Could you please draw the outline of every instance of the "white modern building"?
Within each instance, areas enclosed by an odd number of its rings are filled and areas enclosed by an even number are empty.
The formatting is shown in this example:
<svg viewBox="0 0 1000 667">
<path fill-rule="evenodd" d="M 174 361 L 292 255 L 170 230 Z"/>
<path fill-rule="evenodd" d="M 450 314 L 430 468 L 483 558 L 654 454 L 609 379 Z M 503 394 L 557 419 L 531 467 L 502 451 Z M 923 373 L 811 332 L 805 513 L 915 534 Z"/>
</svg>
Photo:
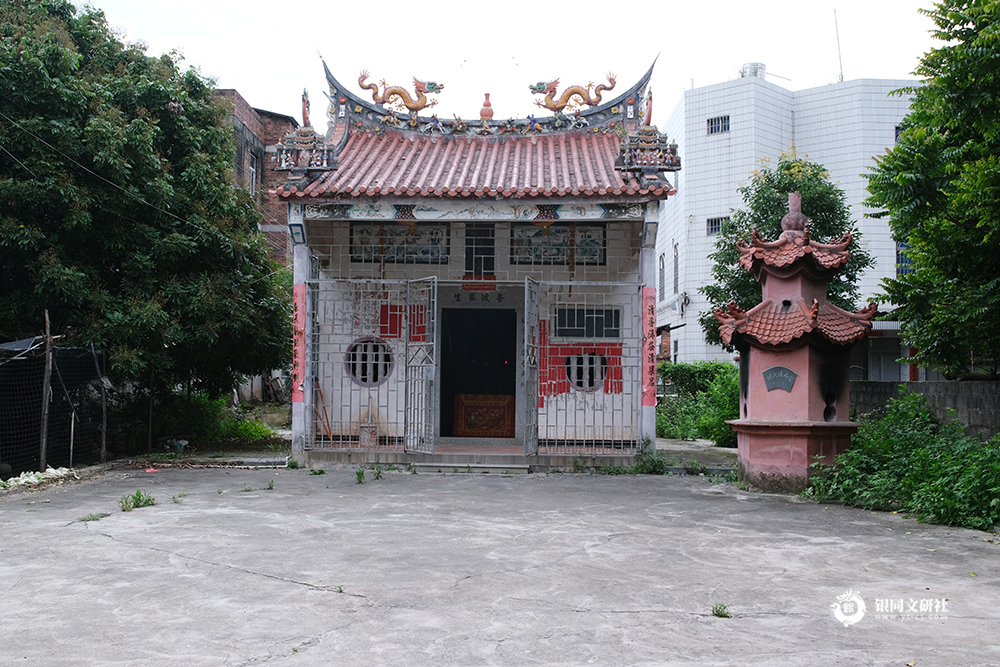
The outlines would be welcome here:
<svg viewBox="0 0 1000 667">
<path fill-rule="evenodd" d="M 711 281 L 711 262 L 707 257 L 712 251 L 721 222 L 744 204 L 738 190 L 764 157 L 776 158 L 794 144 L 796 151 L 829 169 L 831 180 L 844 190 L 851 214 L 878 265 L 862 277 L 861 292 L 865 301 L 878 292 L 881 279 L 896 273 L 896 247 L 886 221 L 865 218 L 866 179 L 862 176 L 873 163 L 872 158 L 894 144 L 897 127 L 909 110 L 909 97 L 889 94 L 915 81 L 859 79 L 798 91 L 789 91 L 764 79 L 764 65 L 755 62 L 744 67 L 740 79 L 686 91 L 665 124 L 664 133 L 675 141 L 685 169 L 675 174 L 677 194 L 661 211 L 661 222 L 657 240 L 657 324 L 664 336 L 669 335 L 669 348 L 664 350 L 673 361 L 688 362 L 709 359 L 732 359 L 721 347 L 707 344 L 696 317 L 709 306 L 698 289 Z M 901 356 L 898 337 L 881 340 L 876 331 L 866 359 L 860 360 L 854 379 L 907 380 L 910 371 L 894 362 Z"/>
</svg>

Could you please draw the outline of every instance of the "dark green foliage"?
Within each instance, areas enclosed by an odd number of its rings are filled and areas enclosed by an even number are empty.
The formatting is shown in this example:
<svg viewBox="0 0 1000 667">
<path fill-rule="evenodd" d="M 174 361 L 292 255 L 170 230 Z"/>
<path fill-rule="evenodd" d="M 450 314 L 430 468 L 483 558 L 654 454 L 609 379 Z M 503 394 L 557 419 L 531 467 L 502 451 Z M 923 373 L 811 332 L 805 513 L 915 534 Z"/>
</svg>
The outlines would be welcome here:
<svg viewBox="0 0 1000 667">
<path fill-rule="evenodd" d="M 733 364 L 722 364 L 719 371 L 711 381 L 706 392 L 702 394 L 704 398 L 698 420 L 698 429 L 700 437 L 711 440 L 718 446 L 733 448 L 737 447 L 737 434 L 726 421 L 739 418 L 739 371 Z"/>
<path fill-rule="evenodd" d="M 176 54 L 148 57 L 139 46 L 126 46 L 115 38 L 100 10 L 76 8 L 63 0 L 8 0 L 0 5 L 0 228 L 0 341 L 36 335 L 43 329 L 43 311 L 49 310 L 54 333 L 65 335 L 64 345 L 94 345 L 109 352 L 108 374 L 118 388 L 153 381 L 159 394 L 188 383 L 215 394 L 228 390 L 240 375 L 255 374 L 285 365 L 290 359 L 288 299 L 258 231 L 259 216 L 248 193 L 232 186 L 233 131 L 223 123 L 226 111 L 212 102 L 213 84 L 192 70 L 181 70 Z"/>
<path fill-rule="evenodd" d="M 650 449 L 643 449 L 635 456 L 635 463 L 631 466 L 603 466 L 596 469 L 600 474 L 611 475 L 664 475 L 669 473 L 668 468 L 674 465 L 674 461 L 667 459 L 663 454 Z"/>
<path fill-rule="evenodd" d="M 249 417 L 246 410 L 240 406 L 228 407 L 224 398 L 213 399 L 203 393 L 194 393 L 189 403 L 185 395 L 170 395 L 158 403 L 157 410 L 156 432 L 190 439 L 192 443 L 200 445 L 229 439 L 256 440 L 268 438 L 274 436 L 274 431 L 264 423 Z"/>
<path fill-rule="evenodd" d="M 739 371 L 733 364 L 719 361 L 704 361 L 695 363 L 661 364 L 658 370 L 662 378 L 674 383 L 678 395 L 665 397 L 657 405 L 656 428 L 658 437 L 685 439 L 703 438 L 712 440 L 717 446 L 736 447 L 736 435 L 725 421 L 739 418 Z"/>
<path fill-rule="evenodd" d="M 884 415 L 873 415 L 862 418 L 863 425 L 853 440 L 852 448 L 839 457 L 836 466 L 814 465 L 815 476 L 807 493 L 818 500 L 842 502 L 871 510 L 896 510 L 910 512 L 922 521 L 989 530 L 1000 521 L 1000 436 L 987 441 L 964 435 L 964 427 L 954 420 L 940 425 L 929 409 L 922 394 L 905 394 L 892 401 Z"/>
<path fill-rule="evenodd" d="M 708 343 L 724 345 L 718 331 L 718 323 L 712 312 L 733 300 L 738 307 L 748 310 L 761 302 L 761 285 L 739 263 L 740 254 L 736 244 L 737 239 L 747 240 L 755 227 L 765 240 L 773 241 L 781 235 L 781 219 L 788 211 L 788 193 L 800 192 L 802 196 L 802 211 L 810 220 L 810 237 L 824 242 L 832 238 L 840 238 L 850 230 L 853 236 L 849 249 L 851 256 L 845 268 L 828 285 L 828 300 L 834 304 L 849 311 L 856 311 L 860 294 L 857 284 L 861 273 L 875 264 L 873 258 L 862 245 L 860 235 L 851 220 L 843 191 L 828 180 L 828 173 L 822 165 L 810 162 L 793 150 L 782 153 L 772 168 L 766 160 L 750 176 L 748 183 L 740 188 L 745 207 L 732 212 L 731 219 L 723 224 L 715 244 L 716 251 L 708 256 L 713 262 L 713 282 L 699 289 L 709 300 L 710 308 L 698 315 Z"/>
<path fill-rule="evenodd" d="M 868 176 L 870 197 L 865 204 L 880 211 L 874 217 L 888 216 L 894 238 L 911 246 L 905 251 L 914 271 L 884 282 L 888 302 L 897 306 L 892 315 L 900 320 L 903 337 L 918 350 L 915 360 L 922 365 L 939 366 L 952 376 L 965 375 L 970 365 L 985 365 L 996 377 L 1000 355 L 1000 127 L 1000 5 L 992 0 L 947 0 L 924 12 L 938 27 L 932 34 L 946 44 L 925 54 L 915 73 L 924 79 L 924 85 L 903 90 L 913 96 L 911 111 L 901 124 L 898 143 L 877 161 Z"/>
<path fill-rule="evenodd" d="M 664 362 L 659 365 L 658 370 L 659 375 L 666 381 L 673 383 L 678 393 L 692 395 L 709 390 L 710 385 L 720 373 L 723 373 L 734 367 L 731 363 L 719 361 L 700 361 L 692 363 L 676 363 Z"/>
</svg>

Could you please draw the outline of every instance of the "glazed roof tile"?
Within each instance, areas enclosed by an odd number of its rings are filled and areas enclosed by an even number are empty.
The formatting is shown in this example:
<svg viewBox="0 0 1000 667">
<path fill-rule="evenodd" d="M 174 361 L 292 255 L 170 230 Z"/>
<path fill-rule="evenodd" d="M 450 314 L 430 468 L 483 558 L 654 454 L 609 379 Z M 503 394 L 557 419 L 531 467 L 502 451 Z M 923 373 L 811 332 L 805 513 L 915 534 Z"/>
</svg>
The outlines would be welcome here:
<svg viewBox="0 0 1000 667">
<path fill-rule="evenodd" d="M 743 311 L 730 303 L 727 313 L 717 308 L 715 315 L 720 324 L 720 333 L 726 344 L 733 344 L 734 336 L 745 337 L 758 346 L 784 346 L 799 340 L 805 343 L 805 336 L 815 331 L 831 342 L 842 345 L 855 343 L 864 337 L 871 328 L 871 319 L 876 312 L 877 304 L 871 304 L 858 313 L 850 313 L 828 302 L 819 305 L 815 300 L 811 307 L 801 297 L 794 303 L 786 305 L 766 300 L 749 311 Z"/>
<path fill-rule="evenodd" d="M 765 242 L 760 238 L 758 230 L 754 228 L 749 244 L 741 239 L 737 241 L 737 246 L 741 253 L 740 263 L 746 270 L 752 270 L 755 262 L 779 268 L 791 265 L 804 258 L 810 257 L 817 268 L 823 271 L 834 271 L 842 267 L 848 260 L 850 255 L 847 249 L 851 239 L 850 231 L 841 239 L 834 239 L 827 243 L 820 243 L 809 239 L 808 232 L 785 231 L 775 242 Z"/>
<path fill-rule="evenodd" d="M 353 133 L 339 156 L 339 169 L 326 172 L 300 190 L 295 185 L 279 187 L 277 194 L 283 197 L 382 196 L 428 196 L 452 198 L 640 195 L 667 196 L 675 192 L 668 182 L 655 177 L 639 179 L 614 169 L 619 152 L 619 140 L 613 133 L 583 131 L 545 135 L 492 138 L 478 137 L 420 136 L 409 133 Z"/>
</svg>

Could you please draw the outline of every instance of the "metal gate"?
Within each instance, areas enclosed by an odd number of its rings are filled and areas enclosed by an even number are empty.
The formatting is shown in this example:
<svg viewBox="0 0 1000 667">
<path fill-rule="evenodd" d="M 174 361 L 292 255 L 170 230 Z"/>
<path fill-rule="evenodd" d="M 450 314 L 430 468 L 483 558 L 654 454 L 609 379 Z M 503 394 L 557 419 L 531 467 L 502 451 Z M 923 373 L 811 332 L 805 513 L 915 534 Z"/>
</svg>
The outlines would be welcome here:
<svg viewBox="0 0 1000 667">
<path fill-rule="evenodd" d="M 435 315 L 437 303 L 436 278 L 407 281 L 365 280 L 310 280 L 307 307 L 310 316 L 304 382 L 307 417 L 306 449 L 432 451 L 435 395 Z"/>
<path fill-rule="evenodd" d="M 531 307 L 540 310 L 542 343 L 537 352 L 535 411 L 537 418 L 537 449 L 541 454 L 605 454 L 630 453 L 639 447 L 639 415 L 641 408 L 641 369 L 640 286 L 626 283 L 549 283 L 534 286 L 538 292 Z"/>
<path fill-rule="evenodd" d="M 539 283 L 529 278 L 525 278 L 524 329 L 524 438 L 524 452 L 526 456 L 536 455 L 538 451 L 539 370 L 539 357 L 540 335 L 539 327 L 540 313 L 540 296 Z"/>
<path fill-rule="evenodd" d="M 405 426 L 404 449 L 408 452 L 433 453 L 434 446 L 435 386 L 436 359 L 435 346 L 437 281 L 435 277 L 408 281 L 406 299 L 406 320 L 405 403 Z"/>
</svg>

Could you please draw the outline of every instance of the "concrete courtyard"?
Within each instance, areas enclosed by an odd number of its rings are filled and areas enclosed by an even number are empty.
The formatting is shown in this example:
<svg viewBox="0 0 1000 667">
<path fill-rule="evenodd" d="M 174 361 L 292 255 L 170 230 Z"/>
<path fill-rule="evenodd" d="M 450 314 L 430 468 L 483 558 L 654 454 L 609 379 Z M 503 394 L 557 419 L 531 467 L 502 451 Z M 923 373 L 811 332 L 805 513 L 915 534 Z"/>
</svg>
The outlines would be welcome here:
<svg viewBox="0 0 1000 667">
<path fill-rule="evenodd" d="M 1000 665 L 1000 543 L 994 534 L 918 523 L 898 515 L 816 504 L 799 498 L 750 493 L 700 477 L 615 477 L 575 474 L 489 475 L 388 473 L 357 485 L 353 467 L 315 475 L 306 470 L 168 469 L 157 472 L 114 470 L 77 483 L 0 496 L 0 665 L 198 666 L 203 665 L 830 665 Z M 122 513 L 117 499 L 140 489 L 156 497 L 157 505 Z M 731 619 L 712 615 L 714 605 L 726 605 Z M 109 513 L 99 521 L 79 521 L 91 513 Z"/>
</svg>

